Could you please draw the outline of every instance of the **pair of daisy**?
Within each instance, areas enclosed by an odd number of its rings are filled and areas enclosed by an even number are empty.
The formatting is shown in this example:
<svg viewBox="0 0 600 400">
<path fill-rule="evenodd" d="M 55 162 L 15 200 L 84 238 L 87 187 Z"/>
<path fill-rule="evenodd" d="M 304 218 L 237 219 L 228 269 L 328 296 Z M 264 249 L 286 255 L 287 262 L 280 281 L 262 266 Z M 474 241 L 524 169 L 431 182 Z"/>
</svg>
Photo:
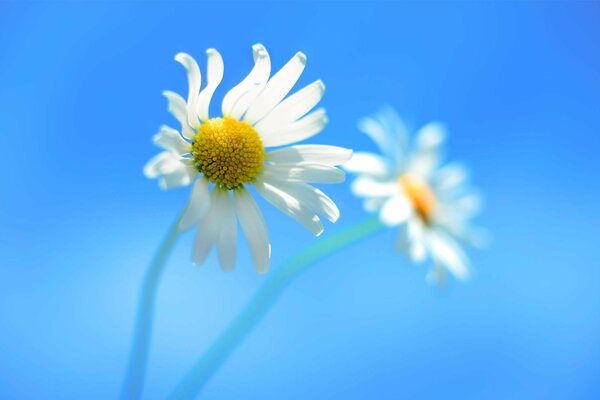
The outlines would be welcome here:
<svg viewBox="0 0 600 400">
<path fill-rule="evenodd" d="M 174 58 L 187 70 L 188 84 L 187 100 L 174 92 L 164 91 L 170 111 L 180 124 L 180 130 L 163 125 L 153 141 L 164 150 L 148 162 L 144 170 L 146 177 L 158 179 L 161 187 L 167 189 L 192 185 L 191 195 L 178 223 L 181 231 L 198 226 L 191 259 L 198 265 L 205 261 L 212 247 L 216 245 L 220 266 L 229 272 L 235 265 L 238 222 L 247 239 L 256 272 L 268 272 L 271 249 L 266 225 L 260 209 L 247 188 L 251 187 L 268 202 L 318 236 L 323 232 L 322 217 L 334 223 L 340 216 L 339 208 L 327 195 L 311 184 L 343 183 L 345 175 L 339 166 L 359 176 L 352 184 L 353 193 L 364 198 L 367 211 L 378 211 L 381 221 L 390 226 L 401 226 L 396 245 L 414 261 L 423 261 L 429 254 L 435 266 L 433 273 L 439 279 L 446 269 L 461 279 L 468 275 L 468 261 L 458 241 L 473 242 L 476 236 L 467 221 L 478 211 L 480 200 L 468 187 L 466 169 L 457 165 L 441 166 L 441 149 L 444 139 L 444 130 L 439 124 L 430 124 L 421 129 L 412 145 L 400 119 L 390 108 L 360 121 L 359 126 L 379 147 L 383 154 L 359 153 L 338 146 L 296 144 L 321 132 L 328 121 L 324 108 L 313 110 L 323 96 L 325 85 L 318 80 L 288 96 L 304 70 L 307 56 L 299 52 L 272 76 L 269 54 L 262 44 L 253 45 L 254 68 L 240 83 L 227 92 L 222 101 L 222 117 L 210 117 L 208 111 L 212 96 L 223 77 L 224 67 L 221 55 L 214 49 L 207 50 L 206 83 L 203 88 L 200 68 L 192 57 L 182 52 Z"/>
</svg>

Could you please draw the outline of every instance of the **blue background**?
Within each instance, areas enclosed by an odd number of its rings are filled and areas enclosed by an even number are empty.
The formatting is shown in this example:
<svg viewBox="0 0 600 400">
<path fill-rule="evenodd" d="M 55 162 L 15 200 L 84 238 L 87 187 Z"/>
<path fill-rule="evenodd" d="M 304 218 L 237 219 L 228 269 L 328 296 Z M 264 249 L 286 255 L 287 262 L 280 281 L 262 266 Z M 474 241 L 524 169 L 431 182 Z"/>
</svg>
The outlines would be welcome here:
<svg viewBox="0 0 600 400">
<path fill-rule="evenodd" d="M 0 4 L 0 319 L 0 398 L 55 399 L 116 399 L 124 374 L 139 284 L 153 253 L 187 198 L 188 189 L 164 192 L 141 174 L 144 163 L 157 152 L 150 139 L 162 123 L 174 124 L 160 91 L 168 88 L 186 94 L 186 76 L 172 57 L 179 51 L 189 52 L 205 64 L 204 49 L 215 46 L 224 57 L 226 72 L 212 109 L 215 114 L 223 94 L 252 68 L 250 45 L 261 41 L 269 51 L 276 70 L 299 49 L 309 56 L 301 85 L 322 77 L 328 87 L 324 101 L 331 123 L 314 141 L 374 151 L 374 145 L 356 129 L 356 120 L 389 102 L 416 128 L 432 120 L 443 120 L 450 129 L 448 156 L 466 161 L 488 201 L 479 223 L 494 232 L 494 242 L 487 251 L 471 251 L 475 274 L 467 284 L 453 281 L 443 290 L 425 284 L 425 267 L 411 265 L 405 257 L 392 251 L 393 231 L 384 232 L 343 251 L 312 268 L 293 285 L 203 391 L 206 399 L 451 398 L 542 398 L 587 399 L 600 397 L 600 270 L 598 266 L 600 90 L 600 4 L 533 3 L 327 4 L 253 4 L 67 3 Z M 178 242 L 161 286 L 145 399 L 162 399 L 265 279 L 253 272 L 244 243 L 235 273 L 222 273 L 213 255 L 204 267 L 190 265 L 191 233 Z M 261 201 L 271 232 L 274 268 L 294 252 L 316 241 L 308 232 Z M 326 228 L 331 232 L 366 217 L 346 184 L 325 188 L 343 210 L 339 223 Z"/>
</svg>

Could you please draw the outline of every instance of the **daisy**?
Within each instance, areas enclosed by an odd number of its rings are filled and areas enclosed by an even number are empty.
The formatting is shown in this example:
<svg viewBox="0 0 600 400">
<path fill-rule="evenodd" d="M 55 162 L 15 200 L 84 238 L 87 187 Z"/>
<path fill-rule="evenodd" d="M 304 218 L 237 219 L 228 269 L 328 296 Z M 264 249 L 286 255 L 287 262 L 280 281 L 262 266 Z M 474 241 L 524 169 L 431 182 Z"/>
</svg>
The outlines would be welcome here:
<svg viewBox="0 0 600 400">
<path fill-rule="evenodd" d="M 453 163 L 442 166 L 442 146 L 446 136 L 444 127 L 438 123 L 430 123 L 421 128 L 412 142 L 402 121 L 392 108 L 386 108 L 371 117 L 364 118 L 359 121 L 359 129 L 369 136 L 381 150 L 381 155 L 365 152 L 355 153 L 351 160 L 344 165 L 345 170 L 359 175 L 352 183 L 352 193 L 364 199 L 364 207 L 371 212 L 377 211 L 382 222 L 388 226 L 401 227 L 396 242 L 396 248 L 407 253 L 414 262 L 422 262 L 429 257 L 433 262 L 434 267 L 427 277 L 438 282 L 444 279 L 446 270 L 462 280 L 469 275 L 469 261 L 459 243 L 479 244 L 482 239 L 482 232 L 472 227 L 468 221 L 480 211 L 481 197 L 469 187 L 467 170 L 463 166 Z"/>
<path fill-rule="evenodd" d="M 198 265 L 205 261 L 212 247 L 216 245 L 220 265 L 227 272 L 234 268 L 236 256 L 237 220 L 246 236 L 257 273 L 268 272 L 270 253 L 270 245 L 266 225 L 260 210 L 248 189 L 251 186 L 270 203 L 318 236 L 324 231 L 319 215 L 334 223 L 339 218 L 339 210 L 331 199 L 310 183 L 339 183 L 345 180 L 344 172 L 335 167 L 351 158 L 351 150 L 333 146 L 319 145 L 289 145 L 309 138 L 320 132 L 328 121 L 323 108 L 312 111 L 323 95 L 325 87 L 320 79 L 286 97 L 305 69 L 306 56 L 299 52 L 270 78 L 271 66 L 269 55 L 263 45 L 253 45 L 254 67 L 246 78 L 226 93 L 222 102 L 222 117 L 209 117 L 209 107 L 212 96 L 223 77 L 224 67 L 221 55 L 214 49 L 207 49 L 206 86 L 201 90 L 201 72 L 195 60 L 189 54 L 179 53 L 174 58 L 187 70 L 188 90 L 187 100 L 172 91 L 164 91 L 169 110 L 181 125 L 180 130 L 163 125 L 153 141 L 164 150 L 147 163 L 143 171 L 148 178 L 157 178 L 161 187 L 167 189 L 191 185 L 191 195 L 177 227 L 182 231 L 198 226 L 191 260 Z M 267 152 L 265 148 L 284 146 Z"/>
</svg>

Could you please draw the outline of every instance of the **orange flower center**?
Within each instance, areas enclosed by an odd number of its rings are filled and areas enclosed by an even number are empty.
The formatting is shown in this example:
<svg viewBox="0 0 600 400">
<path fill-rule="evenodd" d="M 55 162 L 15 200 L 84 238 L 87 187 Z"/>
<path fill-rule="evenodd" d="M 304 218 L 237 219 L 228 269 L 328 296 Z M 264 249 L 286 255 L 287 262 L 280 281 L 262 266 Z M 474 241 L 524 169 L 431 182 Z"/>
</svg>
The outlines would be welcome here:
<svg viewBox="0 0 600 400">
<path fill-rule="evenodd" d="M 422 178 L 409 173 L 399 177 L 397 181 L 398 183 L 404 191 L 407 197 L 412 204 L 414 209 L 419 216 L 425 223 L 430 223 L 432 215 L 436 202 L 434 194 L 429 185 Z"/>
</svg>

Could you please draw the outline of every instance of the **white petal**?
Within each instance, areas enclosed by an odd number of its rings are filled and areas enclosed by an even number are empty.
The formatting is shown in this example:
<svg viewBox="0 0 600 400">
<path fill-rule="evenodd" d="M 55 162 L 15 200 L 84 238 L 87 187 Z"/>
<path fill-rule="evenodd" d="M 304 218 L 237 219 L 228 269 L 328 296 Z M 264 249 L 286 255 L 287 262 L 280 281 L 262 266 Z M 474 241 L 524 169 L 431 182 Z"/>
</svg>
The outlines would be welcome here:
<svg viewBox="0 0 600 400">
<path fill-rule="evenodd" d="M 466 219 L 471 218 L 478 214 L 483 207 L 483 197 L 477 193 L 472 192 L 455 200 L 454 204 L 456 211 L 462 218 Z"/>
<path fill-rule="evenodd" d="M 441 265 L 439 263 L 435 263 L 434 267 L 427 272 L 426 279 L 427 283 L 438 286 L 442 285 L 446 282 L 447 278 L 447 272 L 445 268 Z"/>
<path fill-rule="evenodd" d="M 425 126 L 417 133 L 416 140 L 416 148 L 414 153 L 409 162 L 408 168 L 410 172 L 424 179 L 429 179 L 440 163 L 442 158 L 442 148 L 446 135 L 444 126 L 438 123 L 430 123 Z"/>
<path fill-rule="evenodd" d="M 380 149 L 382 152 L 388 147 L 389 141 L 385 130 L 381 124 L 377 121 L 370 117 L 364 117 L 359 120 L 357 125 L 359 130 L 361 131 L 371 138 Z"/>
<path fill-rule="evenodd" d="M 274 163 L 289 164 L 293 163 L 306 162 L 319 163 L 334 166 L 342 164 L 349 160 L 352 155 L 352 150 L 340 147 L 327 145 L 296 145 L 274 150 L 267 154 L 267 161 Z"/>
<path fill-rule="evenodd" d="M 177 168 L 178 164 L 178 158 L 168 151 L 165 151 L 158 154 L 149 160 L 146 164 L 143 171 L 145 176 L 150 179 L 158 178 L 161 174 L 172 172 Z"/>
<path fill-rule="evenodd" d="M 432 122 L 422 127 L 419 131 L 416 136 L 416 142 L 419 148 L 436 148 L 442 145 L 447 135 L 445 126 L 443 124 L 436 122 Z"/>
<path fill-rule="evenodd" d="M 379 181 L 367 176 L 361 176 L 354 180 L 351 186 L 351 190 L 356 196 L 363 197 L 388 197 L 396 195 L 401 191 L 398 185 L 392 181 Z"/>
<path fill-rule="evenodd" d="M 464 279 L 468 277 L 468 259 L 458 244 L 449 236 L 439 231 L 433 230 L 429 230 L 427 233 L 427 244 L 431 252 L 432 257 L 460 279 Z"/>
<path fill-rule="evenodd" d="M 170 189 L 190 185 L 194 178 L 197 174 L 197 172 L 193 166 L 188 162 L 188 159 L 180 159 L 177 165 L 176 169 L 171 172 L 161 174 L 159 181 L 159 186 L 163 189 Z"/>
<path fill-rule="evenodd" d="M 408 134 L 406 128 L 394 110 L 390 107 L 386 107 L 369 117 L 362 118 L 358 122 L 358 129 L 368 135 L 380 149 L 381 153 L 393 163 L 396 169 L 402 169 L 404 166 L 404 155 L 406 152 L 406 145 Z"/>
<path fill-rule="evenodd" d="M 245 117 L 245 121 L 251 124 L 254 124 L 265 116 L 287 95 L 299 78 L 303 71 L 306 61 L 306 57 L 303 53 L 299 52 L 270 79 L 265 87 L 258 96 L 248 110 Z"/>
<path fill-rule="evenodd" d="M 290 195 L 259 179 L 255 183 L 255 187 L 259 194 L 265 198 L 270 203 L 283 212 L 297 221 L 318 237 L 323 231 L 323 227 L 320 220 L 312 211 L 302 204 L 295 198 Z"/>
<path fill-rule="evenodd" d="M 405 124 L 395 110 L 389 106 L 384 106 L 373 116 L 380 124 L 384 130 L 386 135 L 389 139 L 389 146 L 385 149 L 384 154 L 389 154 L 390 157 L 396 157 L 396 159 L 403 156 L 407 151 L 409 139 L 409 131 Z"/>
<path fill-rule="evenodd" d="M 199 227 L 195 237 L 192 259 L 193 263 L 198 265 L 204 263 L 209 254 L 212 247 L 219 235 L 220 223 L 218 219 L 219 203 L 219 189 L 215 188 L 210 195 L 210 209 L 201 219 L 199 223 Z"/>
<path fill-rule="evenodd" d="M 189 159 L 185 159 L 178 156 L 169 151 L 164 151 L 151 159 L 144 167 L 144 175 L 149 179 L 159 178 L 159 184 L 162 189 L 170 189 L 176 187 L 189 185 L 197 173 L 194 167 L 190 163 Z"/>
<path fill-rule="evenodd" d="M 270 247 L 267 229 L 263 216 L 258 206 L 248 191 L 244 187 L 233 191 L 236 210 L 239 220 L 248 242 L 253 262 L 255 266 L 257 273 L 265 273 L 269 271 Z"/>
<path fill-rule="evenodd" d="M 179 223 L 178 228 L 182 231 L 188 230 L 193 226 L 197 224 L 210 208 L 210 201 L 209 182 L 206 178 L 202 177 L 195 181 L 188 203 Z"/>
<path fill-rule="evenodd" d="M 365 152 L 355 152 L 350 160 L 343 165 L 344 169 L 350 172 L 358 174 L 367 174 L 373 177 L 384 178 L 391 175 L 392 170 L 384 158 L 376 154 Z"/>
<path fill-rule="evenodd" d="M 235 265 L 236 255 L 237 223 L 231 198 L 228 190 L 219 190 L 218 197 L 218 222 L 220 226 L 217 241 L 219 262 L 223 270 L 227 272 L 232 271 Z"/>
<path fill-rule="evenodd" d="M 328 121 L 325 110 L 321 108 L 314 111 L 297 121 L 273 131 L 269 135 L 264 135 L 259 131 L 265 147 L 270 147 L 286 145 L 307 139 L 322 131 Z"/>
<path fill-rule="evenodd" d="M 207 85 L 199 94 L 197 105 L 197 114 L 201 121 L 205 121 L 209 119 L 209 108 L 211 99 L 216 89 L 222 80 L 224 72 L 224 65 L 223 60 L 219 52 L 214 49 L 207 49 Z"/>
<path fill-rule="evenodd" d="M 455 164 L 449 164 L 444 166 L 437 171 L 434 177 L 434 183 L 436 191 L 451 194 L 464 185 L 468 179 L 468 170 L 462 165 L 454 163 Z"/>
<path fill-rule="evenodd" d="M 339 210 L 335 203 L 326 195 L 320 190 L 312 186 L 302 182 L 291 182 L 273 177 L 269 177 L 268 183 L 273 186 L 297 199 L 301 204 L 307 207 L 312 211 L 316 213 L 324 216 L 331 222 L 336 222 L 340 214 Z"/>
<path fill-rule="evenodd" d="M 163 125 L 160 130 L 153 138 L 154 143 L 166 150 L 171 151 L 180 156 L 191 153 L 191 144 L 184 140 L 180 133 L 176 130 L 167 126 Z"/>
<path fill-rule="evenodd" d="M 329 165 L 316 163 L 303 162 L 295 164 L 285 165 L 280 164 L 266 165 L 264 171 L 265 176 L 271 175 L 291 181 L 300 181 L 314 183 L 330 184 L 343 182 L 345 180 L 345 176 L 344 172 L 337 168 Z"/>
<path fill-rule="evenodd" d="M 325 89 L 325 84 L 320 80 L 318 80 L 300 90 L 290 96 L 277 105 L 268 115 L 255 125 L 255 129 L 265 136 L 274 131 L 276 131 L 282 126 L 286 126 L 302 117 L 318 104 L 324 93 Z"/>
<path fill-rule="evenodd" d="M 170 91 L 163 91 L 163 95 L 167 98 L 168 102 L 168 109 L 171 113 L 180 123 L 183 136 L 190 140 L 194 138 L 194 134 L 188 122 L 187 113 L 187 108 L 185 100 L 178 94 L 174 92 Z"/>
<path fill-rule="evenodd" d="M 201 74 L 197 62 L 189 55 L 185 53 L 179 53 L 175 56 L 175 60 L 182 64 L 187 71 L 188 83 L 187 113 L 188 123 L 191 127 L 198 129 L 199 123 L 196 113 L 196 108 L 197 100 L 201 84 Z"/>
<path fill-rule="evenodd" d="M 383 206 L 380 213 L 380 218 L 384 224 L 391 226 L 395 226 L 405 222 L 411 213 L 411 207 L 410 203 L 403 195 L 397 195 L 387 200 Z"/>
<path fill-rule="evenodd" d="M 471 191 L 457 198 L 455 198 L 450 201 L 441 202 L 435 209 L 435 215 L 434 219 L 442 221 L 448 220 L 453 221 L 455 220 L 461 222 L 470 219 L 479 214 L 483 206 L 483 198 L 478 192 Z"/>
<path fill-rule="evenodd" d="M 415 262 L 419 263 L 424 261 L 427 255 L 427 252 L 425 244 L 421 241 L 420 240 L 418 241 L 414 241 L 411 246 L 408 254 L 412 261 Z"/>
<path fill-rule="evenodd" d="M 414 218 L 409 218 L 408 222 L 401 225 L 396 239 L 395 246 L 398 251 L 405 252 L 413 262 L 421 262 L 425 260 L 426 254 L 426 248 L 423 242 L 423 226 L 421 222 Z"/>
<path fill-rule="evenodd" d="M 386 200 L 386 198 L 380 197 L 376 197 L 372 198 L 368 198 L 364 200 L 363 204 L 363 208 L 368 212 L 375 212 L 379 210 L 382 207 Z"/>
<path fill-rule="evenodd" d="M 491 233 L 486 229 L 472 226 L 469 222 L 455 218 L 450 218 L 448 219 L 435 222 L 441 226 L 453 237 L 470 245 L 480 248 L 486 248 L 490 243 L 492 239 Z"/>
<path fill-rule="evenodd" d="M 253 47 L 253 54 L 255 65 L 249 74 L 237 85 L 228 92 L 223 99 L 222 110 L 223 115 L 227 117 L 231 117 L 239 120 L 247 110 L 249 105 L 256 97 L 264 87 L 269 78 L 271 67 L 269 55 L 262 44 L 255 44 Z"/>
</svg>

